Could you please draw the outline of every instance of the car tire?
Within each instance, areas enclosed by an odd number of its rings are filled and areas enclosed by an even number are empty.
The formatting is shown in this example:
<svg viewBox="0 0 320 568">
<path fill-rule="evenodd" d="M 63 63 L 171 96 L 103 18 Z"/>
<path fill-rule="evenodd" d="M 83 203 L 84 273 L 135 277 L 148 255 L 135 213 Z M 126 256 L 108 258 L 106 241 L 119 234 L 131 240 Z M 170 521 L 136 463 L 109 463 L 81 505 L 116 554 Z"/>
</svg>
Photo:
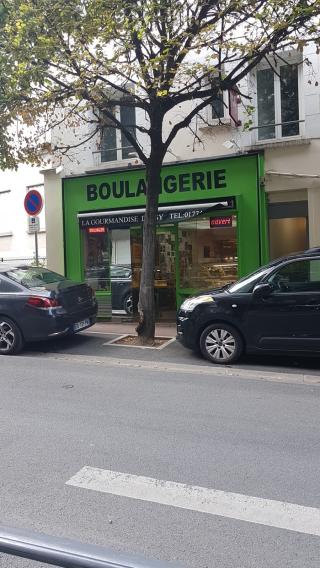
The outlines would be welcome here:
<svg viewBox="0 0 320 568">
<path fill-rule="evenodd" d="M 127 315 L 133 315 L 133 296 L 131 292 L 130 292 L 126 294 L 123 300 L 123 308 Z"/>
<path fill-rule="evenodd" d="M 11 355 L 18 354 L 23 348 L 24 344 L 24 340 L 21 332 L 18 326 L 10 319 L 5 316 L 0 316 L 0 355 Z"/>
<path fill-rule="evenodd" d="M 199 344 L 202 355 L 210 361 L 216 364 L 230 364 L 236 362 L 242 354 L 244 349 L 244 343 L 240 334 L 233 326 L 222 323 L 215 324 L 212 324 L 205 329 L 201 334 Z"/>
</svg>

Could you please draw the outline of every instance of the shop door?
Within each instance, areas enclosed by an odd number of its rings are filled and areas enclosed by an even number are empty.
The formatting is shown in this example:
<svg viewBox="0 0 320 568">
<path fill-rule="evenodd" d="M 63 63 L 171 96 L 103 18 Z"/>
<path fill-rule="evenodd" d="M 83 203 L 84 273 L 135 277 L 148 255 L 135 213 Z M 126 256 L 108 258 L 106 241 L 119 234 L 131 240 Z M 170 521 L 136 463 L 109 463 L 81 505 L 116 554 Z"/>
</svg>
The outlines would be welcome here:
<svg viewBox="0 0 320 568">
<path fill-rule="evenodd" d="M 154 281 L 155 291 L 156 313 L 157 317 L 163 319 L 170 319 L 175 318 L 176 308 L 176 257 L 177 227 L 157 227 L 155 258 L 155 276 Z M 138 299 L 140 283 L 142 260 L 142 229 L 131 229 L 131 250 L 132 272 L 132 283 L 135 312 L 136 311 Z"/>
<path fill-rule="evenodd" d="M 110 234 L 105 226 L 104 227 L 90 228 L 83 231 L 83 249 L 84 253 L 83 260 L 85 281 L 95 290 L 98 303 L 98 317 L 105 319 L 111 317 L 112 308 L 111 303 L 111 287 L 110 276 L 111 254 L 111 243 Z"/>
</svg>

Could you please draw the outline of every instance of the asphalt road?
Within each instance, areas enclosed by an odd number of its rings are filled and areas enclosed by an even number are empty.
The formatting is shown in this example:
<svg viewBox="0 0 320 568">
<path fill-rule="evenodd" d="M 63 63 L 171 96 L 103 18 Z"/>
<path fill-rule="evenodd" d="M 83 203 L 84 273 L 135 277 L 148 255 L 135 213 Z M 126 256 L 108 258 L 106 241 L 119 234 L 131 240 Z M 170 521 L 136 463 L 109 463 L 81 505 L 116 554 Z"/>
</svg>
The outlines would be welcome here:
<svg viewBox="0 0 320 568">
<path fill-rule="evenodd" d="M 7 524 L 104 545 L 116 551 L 141 554 L 147 557 L 178 562 L 187 568 L 272 568 L 276 566 L 295 568 L 318 568 L 320 559 L 320 536 L 278 528 L 276 515 L 267 524 L 257 524 L 254 514 L 250 523 L 231 516 L 211 514 L 155 502 L 152 497 L 142 500 L 65 484 L 85 466 L 211 489 L 306 507 L 320 508 L 320 472 L 319 409 L 320 386 L 279 383 L 215 375 L 214 367 L 211 374 L 187 373 L 175 368 L 164 371 L 161 360 L 157 368 L 121 366 L 102 358 L 95 363 L 75 355 L 66 357 L 53 352 L 40 356 L 31 347 L 22 357 L 0 357 L 0 438 L 1 446 L 0 479 L 1 522 Z M 0 555 L 0 568 L 31 566 L 29 562 Z"/>
</svg>

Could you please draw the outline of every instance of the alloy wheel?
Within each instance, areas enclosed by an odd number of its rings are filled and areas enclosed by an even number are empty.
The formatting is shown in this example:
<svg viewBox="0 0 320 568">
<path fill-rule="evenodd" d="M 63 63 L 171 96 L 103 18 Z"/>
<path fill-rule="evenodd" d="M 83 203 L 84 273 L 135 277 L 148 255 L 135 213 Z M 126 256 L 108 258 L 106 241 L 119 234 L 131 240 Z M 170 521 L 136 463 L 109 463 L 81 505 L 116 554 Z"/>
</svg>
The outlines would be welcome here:
<svg viewBox="0 0 320 568">
<path fill-rule="evenodd" d="M 210 331 L 207 336 L 205 340 L 205 346 L 206 350 L 211 357 L 215 360 L 220 362 L 227 361 L 232 358 L 235 352 L 236 348 L 236 341 L 234 336 L 230 332 L 225 329 L 216 328 Z"/>
<path fill-rule="evenodd" d="M 10 324 L 6 321 L 1 321 L 0 319 L 0 353 L 6 353 L 12 351 L 14 347 L 16 337 L 15 334 L 14 330 Z"/>
<path fill-rule="evenodd" d="M 133 298 L 132 294 L 129 294 L 125 299 L 124 304 L 124 308 L 127 314 L 132 315 L 133 313 Z"/>
</svg>

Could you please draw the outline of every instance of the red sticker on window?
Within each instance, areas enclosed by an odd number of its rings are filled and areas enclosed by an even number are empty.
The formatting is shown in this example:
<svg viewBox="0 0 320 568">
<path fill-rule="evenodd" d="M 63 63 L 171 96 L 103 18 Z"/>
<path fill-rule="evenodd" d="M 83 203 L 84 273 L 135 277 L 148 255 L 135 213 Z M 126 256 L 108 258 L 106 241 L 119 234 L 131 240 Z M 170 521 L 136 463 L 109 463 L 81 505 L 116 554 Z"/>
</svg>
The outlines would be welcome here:
<svg viewBox="0 0 320 568">
<path fill-rule="evenodd" d="M 210 218 L 210 226 L 211 228 L 220 227 L 228 227 L 232 226 L 232 216 L 227 216 L 229 217 L 214 217 Z"/>
<path fill-rule="evenodd" d="M 96 233 L 105 233 L 106 231 L 106 227 L 91 227 L 87 229 L 89 234 Z"/>
</svg>

